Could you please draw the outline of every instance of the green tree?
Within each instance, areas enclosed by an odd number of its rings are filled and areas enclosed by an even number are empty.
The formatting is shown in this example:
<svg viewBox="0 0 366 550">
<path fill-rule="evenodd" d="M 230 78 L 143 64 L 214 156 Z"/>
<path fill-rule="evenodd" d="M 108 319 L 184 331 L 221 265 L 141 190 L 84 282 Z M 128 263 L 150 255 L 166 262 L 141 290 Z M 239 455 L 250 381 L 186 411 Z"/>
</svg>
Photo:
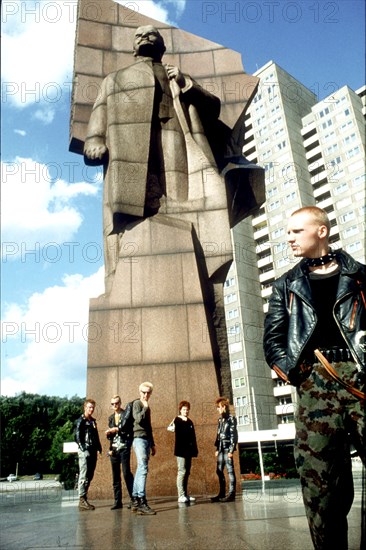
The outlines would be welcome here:
<svg viewBox="0 0 366 550">
<path fill-rule="evenodd" d="M 49 473 L 61 473 L 56 470 L 63 465 L 53 456 L 55 449 L 54 440 L 60 429 L 69 422 L 65 437 L 70 438 L 75 420 L 81 413 L 84 399 L 76 396 L 71 398 L 29 394 L 24 392 L 14 397 L 0 397 L 1 438 L 0 442 L 1 462 L 1 470 L 0 475 L 3 477 L 16 471 L 17 463 L 19 466 L 18 475 L 32 474 L 36 472 Z M 63 437 L 62 433 L 57 437 Z"/>
</svg>

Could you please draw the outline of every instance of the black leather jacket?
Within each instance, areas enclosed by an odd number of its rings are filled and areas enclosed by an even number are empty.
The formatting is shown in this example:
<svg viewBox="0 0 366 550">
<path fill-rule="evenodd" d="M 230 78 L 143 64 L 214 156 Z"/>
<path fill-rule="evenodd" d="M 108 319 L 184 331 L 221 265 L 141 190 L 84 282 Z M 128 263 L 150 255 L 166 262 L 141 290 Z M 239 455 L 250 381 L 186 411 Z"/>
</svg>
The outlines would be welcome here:
<svg viewBox="0 0 366 550">
<path fill-rule="evenodd" d="M 78 418 L 76 422 L 74 436 L 80 450 L 84 452 L 87 451 L 95 453 L 101 453 L 102 449 L 98 433 L 97 424 L 95 419 L 91 417 L 87 420 L 83 415 Z"/>
<path fill-rule="evenodd" d="M 236 418 L 230 414 L 224 414 L 218 418 L 218 423 L 217 434 L 215 442 L 215 446 L 219 452 L 225 452 L 232 453 L 236 450 L 236 446 L 238 441 L 237 422 Z"/>
<path fill-rule="evenodd" d="M 303 351 L 313 332 L 317 321 L 316 313 L 312 304 L 311 290 L 307 271 L 303 260 L 293 268 L 274 282 L 264 329 L 264 351 L 267 362 L 271 368 L 278 367 L 290 380 L 296 380 L 297 368 L 301 362 Z M 336 300 L 333 309 L 334 318 L 347 346 L 356 362 L 365 370 L 366 346 L 366 311 L 365 307 L 366 287 L 366 266 L 356 261 L 348 254 L 342 251 L 339 255 L 340 275 Z"/>
<path fill-rule="evenodd" d="M 113 413 L 108 419 L 108 427 L 111 428 L 118 427 L 118 433 L 108 434 L 107 438 L 110 442 L 110 450 L 112 450 L 117 446 L 123 443 L 131 445 L 132 444 L 133 434 L 128 425 L 132 415 L 132 402 L 126 404 L 125 409 L 122 409 L 118 424 L 116 424 L 115 419 L 115 414 Z"/>
</svg>

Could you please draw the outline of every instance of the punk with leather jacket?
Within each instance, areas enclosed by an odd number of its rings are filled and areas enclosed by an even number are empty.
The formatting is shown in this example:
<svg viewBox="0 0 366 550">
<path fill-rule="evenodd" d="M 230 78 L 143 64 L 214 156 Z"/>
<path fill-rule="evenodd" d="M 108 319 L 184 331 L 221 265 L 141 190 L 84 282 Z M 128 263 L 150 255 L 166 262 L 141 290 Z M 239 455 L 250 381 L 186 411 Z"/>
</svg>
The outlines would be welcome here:
<svg viewBox="0 0 366 550">
<path fill-rule="evenodd" d="M 217 434 L 216 436 L 215 445 L 218 452 L 233 453 L 236 449 L 238 438 L 237 425 L 237 421 L 235 417 L 228 413 L 225 413 L 219 417 L 218 422 Z"/>
<path fill-rule="evenodd" d="M 317 316 L 312 301 L 308 272 L 305 260 L 302 261 L 274 282 L 264 329 L 264 351 L 267 362 L 281 377 L 289 379 L 294 385 L 298 385 L 299 366 L 303 363 L 305 353 L 317 323 Z M 366 266 L 358 262 L 345 252 L 341 251 L 337 253 L 337 258 L 340 268 L 339 280 L 335 303 L 333 309 L 333 317 L 340 334 L 343 347 L 348 348 L 353 360 L 365 371 L 366 347 L 366 311 L 365 307 L 366 285 Z M 328 327 L 321 327 L 326 335 Z"/>
<path fill-rule="evenodd" d="M 107 438 L 110 443 L 109 455 L 112 469 L 112 479 L 114 498 L 114 507 L 111 509 L 122 508 L 122 494 L 121 469 L 128 493 L 132 500 L 133 481 L 134 480 L 130 465 L 130 460 L 133 437 L 133 433 L 132 428 L 133 424 L 132 411 L 132 403 L 128 403 L 124 409 L 121 409 L 118 422 L 116 424 L 115 413 L 108 417 L 108 428 L 118 428 L 118 433 L 107 434 Z"/>
<path fill-rule="evenodd" d="M 96 420 L 91 416 L 88 420 L 83 415 L 78 418 L 76 422 L 74 436 L 75 434 L 75 440 L 81 452 L 88 452 L 97 455 L 97 452 L 101 453 L 102 449 L 98 433 L 97 425 Z"/>
<path fill-rule="evenodd" d="M 127 446 L 131 447 L 133 438 L 133 433 L 129 426 L 130 422 L 132 418 L 132 403 L 128 403 L 125 409 L 123 409 L 119 417 L 118 425 L 116 424 L 115 417 L 115 413 L 108 417 L 108 427 L 113 428 L 118 427 L 118 433 L 108 434 L 107 437 L 110 442 L 110 454 L 114 454 L 127 447 Z"/>
</svg>

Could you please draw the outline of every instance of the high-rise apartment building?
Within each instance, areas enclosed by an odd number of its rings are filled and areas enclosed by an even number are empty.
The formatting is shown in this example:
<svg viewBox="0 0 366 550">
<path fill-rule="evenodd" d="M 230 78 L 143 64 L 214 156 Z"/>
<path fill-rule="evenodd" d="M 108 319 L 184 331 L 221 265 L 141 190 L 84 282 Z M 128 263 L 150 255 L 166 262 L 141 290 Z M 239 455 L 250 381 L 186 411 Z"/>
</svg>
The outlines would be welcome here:
<svg viewBox="0 0 366 550">
<path fill-rule="evenodd" d="M 265 363 L 262 348 L 263 322 L 273 281 L 289 269 L 295 260 L 291 258 L 286 239 L 287 218 L 295 209 L 309 205 L 316 205 L 326 210 L 331 220 L 331 243 L 334 248 L 343 248 L 361 262 L 365 262 L 365 135 L 364 128 L 366 87 L 356 92 L 345 86 L 318 103 L 315 94 L 273 62 L 269 62 L 255 73 L 260 79 L 258 91 L 247 112 L 244 156 L 265 168 L 266 202 L 254 217 L 241 223 L 232 231 L 235 247 L 235 260 L 230 270 L 224 288 L 234 404 L 239 424 L 239 442 L 291 439 L 294 435 L 293 419 L 296 396 L 293 387 L 283 384 Z M 260 429 L 260 435 L 252 432 Z"/>
</svg>

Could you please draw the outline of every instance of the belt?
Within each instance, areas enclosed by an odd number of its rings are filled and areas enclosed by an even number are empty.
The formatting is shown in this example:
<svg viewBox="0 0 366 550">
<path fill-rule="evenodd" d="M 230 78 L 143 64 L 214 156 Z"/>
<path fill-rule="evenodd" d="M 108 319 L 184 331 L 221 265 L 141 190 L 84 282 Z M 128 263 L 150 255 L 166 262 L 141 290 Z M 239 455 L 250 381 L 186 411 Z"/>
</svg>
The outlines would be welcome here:
<svg viewBox="0 0 366 550">
<path fill-rule="evenodd" d="M 335 368 L 334 368 L 320 351 L 317 348 L 314 352 L 316 356 L 325 369 L 331 377 L 341 385 L 350 393 L 354 396 L 363 401 L 366 401 L 366 393 L 349 384 L 349 383 L 341 379 L 338 374 Z"/>
<path fill-rule="evenodd" d="M 319 349 L 328 362 L 355 362 L 349 349 L 347 348 L 332 347 L 330 348 L 319 348 Z M 302 367 L 301 370 L 305 371 L 313 365 L 317 360 L 314 354 L 307 353 L 302 359 L 301 362 Z"/>
<path fill-rule="evenodd" d="M 336 362 L 355 362 L 349 349 L 345 348 L 332 347 L 330 348 L 319 348 L 319 350 L 329 363 Z"/>
</svg>

